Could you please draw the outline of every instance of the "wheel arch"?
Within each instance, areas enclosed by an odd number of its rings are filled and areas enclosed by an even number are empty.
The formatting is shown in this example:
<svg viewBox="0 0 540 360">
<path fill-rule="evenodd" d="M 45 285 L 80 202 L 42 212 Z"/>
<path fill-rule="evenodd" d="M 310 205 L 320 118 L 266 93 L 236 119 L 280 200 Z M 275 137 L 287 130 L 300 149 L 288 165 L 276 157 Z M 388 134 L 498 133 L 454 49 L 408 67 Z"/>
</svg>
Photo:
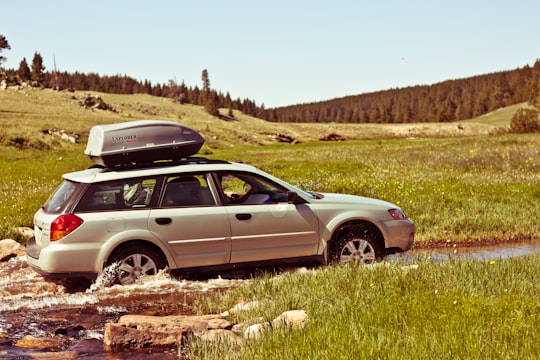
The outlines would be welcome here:
<svg viewBox="0 0 540 360">
<path fill-rule="evenodd" d="M 331 236 L 329 241 L 330 245 L 335 241 L 348 232 L 354 229 L 362 229 L 370 233 L 379 244 L 383 250 L 386 248 L 384 235 L 377 225 L 370 221 L 363 219 L 357 219 L 355 220 L 349 220 L 339 225 L 334 231 Z"/>
<path fill-rule="evenodd" d="M 117 254 L 124 249 L 133 246 L 144 246 L 150 248 L 158 253 L 167 267 L 170 267 L 170 262 L 165 251 L 161 247 L 154 243 L 150 241 L 141 239 L 131 239 L 117 244 L 109 251 L 108 255 L 104 258 L 103 262 L 102 269 L 108 265 L 109 265 L 110 259 L 114 259 Z"/>
</svg>

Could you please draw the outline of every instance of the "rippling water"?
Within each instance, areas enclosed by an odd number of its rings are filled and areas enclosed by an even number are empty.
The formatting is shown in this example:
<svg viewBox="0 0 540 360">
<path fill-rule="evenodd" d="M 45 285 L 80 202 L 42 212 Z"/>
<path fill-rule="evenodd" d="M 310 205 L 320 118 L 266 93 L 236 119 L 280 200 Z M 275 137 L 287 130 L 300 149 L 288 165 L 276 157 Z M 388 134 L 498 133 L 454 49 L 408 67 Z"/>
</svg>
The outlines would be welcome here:
<svg viewBox="0 0 540 360">
<path fill-rule="evenodd" d="M 442 248 L 430 249 L 422 249 L 409 252 L 406 256 L 411 258 L 418 257 L 428 257 L 434 262 L 445 261 L 451 258 L 457 258 L 461 257 L 487 261 L 491 260 L 502 259 L 540 253 L 540 240 L 529 241 L 483 246 L 463 247 L 451 246 Z"/>
<path fill-rule="evenodd" d="M 194 295 L 231 288 L 242 284 L 249 280 L 216 278 L 196 281 L 176 278 L 165 272 L 143 279 L 139 283 L 131 285 L 106 287 L 101 285 L 99 280 L 86 290 L 71 293 L 62 285 L 44 281 L 42 277 L 29 268 L 23 256 L 0 262 L 0 359 L 31 359 L 40 354 L 55 353 L 61 356 L 52 359 L 84 357 L 86 359 L 178 359 L 176 351 L 153 353 L 139 352 L 108 354 L 102 349 L 103 333 L 106 322 L 116 322 L 121 315 L 128 313 L 155 315 L 186 314 L 191 313 L 191 305 Z M 536 253 L 540 251 L 540 242 L 529 242 L 496 246 L 465 248 L 446 248 L 412 251 L 394 259 L 407 262 L 417 258 L 429 258 L 432 262 L 445 261 L 452 257 L 466 257 L 484 260 L 499 259 Z M 44 348 L 40 347 L 41 341 L 49 345 Z"/>
<path fill-rule="evenodd" d="M 248 280 L 216 278 L 200 281 L 178 279 L 165 272 L 153 277 L 146 278 L 136 284 L 124 286 L 101 287 L 98 280 L 87 290 L 71 293 L 62 285 L 44 281 L 42 277 L 28 267 L 24 257 L 19 257 L 0 264 L 0 359 L 30 359 L 34 353 L 69 351 L 75 349 L 80 355 L 81 347 L 86 359 L 149 359 L 151 354 L 143 352 L 116 354 L 111 358 L 102 348 L 103 333 L 106 322 L 115 322 L 124 313 L 135 313 L 153 315 L 186 314 L 191 312 L 192 297 L 197 294 L 231 288 Z M 35 346 L 26 347 L 28 343 L 39 344 L 41 339 L 46 339 L 50 344 L 50 339 L 58 340 L 53 348 L 40 349 Z M 176 354 L 160 353 L 158 359 L 179 359 Z"/>
</svg>

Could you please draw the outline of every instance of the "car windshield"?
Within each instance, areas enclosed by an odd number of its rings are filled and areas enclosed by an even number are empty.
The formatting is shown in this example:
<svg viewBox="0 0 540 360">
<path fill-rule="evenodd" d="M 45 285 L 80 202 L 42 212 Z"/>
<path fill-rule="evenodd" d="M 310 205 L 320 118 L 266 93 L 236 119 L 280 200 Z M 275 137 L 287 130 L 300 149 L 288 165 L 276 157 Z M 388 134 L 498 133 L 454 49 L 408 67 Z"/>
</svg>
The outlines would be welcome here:
<svg viewBox="0 0 540 360">
<path fill-rule="evenodd" d="M 43 206 L 44 211 L 51 214 L 57 214 L 61 213 L 65 206 L 68 200 L 76 189 L 78 183 L 73 182 L 69 181 L 64 181 L 50 197 L 47 201 Z"/>
</svg>

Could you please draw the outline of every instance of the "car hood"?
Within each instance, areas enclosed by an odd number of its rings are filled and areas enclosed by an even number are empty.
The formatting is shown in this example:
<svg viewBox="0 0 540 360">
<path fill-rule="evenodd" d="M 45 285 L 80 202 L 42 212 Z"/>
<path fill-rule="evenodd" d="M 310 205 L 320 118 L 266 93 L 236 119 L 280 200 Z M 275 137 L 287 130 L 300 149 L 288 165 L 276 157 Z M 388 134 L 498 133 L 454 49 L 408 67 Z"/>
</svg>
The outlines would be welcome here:
<svg viewBox="0 0 540 360">
<path fill-rule="evenodd" d="M 354 195 L 331 193 L 318 193 L 323 196 L 320 198 L 311 200 L 314 203 L 335 204 L 360 205 L 364 205 L 379 206 L 383 208 L 399 208 L 398 206 L 392 203 L 382 200 L 360 196 Z"/>
</svg>

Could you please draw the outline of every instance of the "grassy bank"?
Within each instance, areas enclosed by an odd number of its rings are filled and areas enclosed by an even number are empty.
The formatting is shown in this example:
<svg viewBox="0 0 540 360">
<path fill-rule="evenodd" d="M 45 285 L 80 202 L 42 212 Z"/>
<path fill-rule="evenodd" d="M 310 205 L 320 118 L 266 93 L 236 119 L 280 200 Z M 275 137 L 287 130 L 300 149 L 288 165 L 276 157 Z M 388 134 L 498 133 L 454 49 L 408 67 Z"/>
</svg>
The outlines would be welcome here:
<svg viewBox="0 0 540 360">
<path fill-rule="evenodd" d="M 245 342 L 241 348 L 212 344 L 193 344 L 188 348 L 190 358 L 221 359 L 467 359 L 535 359 L 540 355 L 540 336 L 537 330 L 540 325 L 540 304 L 537 299 L 540 295 L 540 288 L 536 279 L 540 274 L 540 256 L 494 261 L 454 260 L 437 264 L 422 259 L 410 265 L 380 264 L 373 267 L 331 267 L 312 272 L 262 277 L 247 285 L 209 299 L 206 295 L 198 301 L 200 311 L 206 313 L 224 311 L 240 301 L 261 300 L 262 307 L 237 315 L 237 321 L 245 321 L 261 316 L 268 322 L 283 312 L 292 309 L 305 309 L 311 320 L 303 330 L 270 330 L 262 340 Z"/>
</svg>

